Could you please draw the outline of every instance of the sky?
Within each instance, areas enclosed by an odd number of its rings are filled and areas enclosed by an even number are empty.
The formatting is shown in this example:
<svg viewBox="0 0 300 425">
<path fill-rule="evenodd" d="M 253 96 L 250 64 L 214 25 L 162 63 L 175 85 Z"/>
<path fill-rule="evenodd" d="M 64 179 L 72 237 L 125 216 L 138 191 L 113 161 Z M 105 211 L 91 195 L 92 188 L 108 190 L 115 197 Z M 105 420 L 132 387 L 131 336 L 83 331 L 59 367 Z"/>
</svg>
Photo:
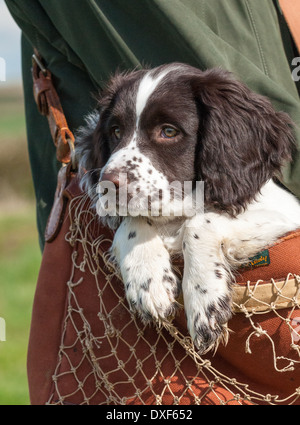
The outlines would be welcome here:
<svg viewBox="0 0 300 425">
<path fill-rule="evenodd" d="M 21 33 L 18 27 L 12 18 L 8 10 L 4 0 L 0 0 L 0 65 L 2 66 L 0 74 L 0 88 L 2 84 L 10 84 L 21 83 L 21 58 L 20 41 Z M 3 75 L 3 64 L 5 60 L 5 75 L 6 81 L 2 81 L 1 75 Z"/>
</svg>

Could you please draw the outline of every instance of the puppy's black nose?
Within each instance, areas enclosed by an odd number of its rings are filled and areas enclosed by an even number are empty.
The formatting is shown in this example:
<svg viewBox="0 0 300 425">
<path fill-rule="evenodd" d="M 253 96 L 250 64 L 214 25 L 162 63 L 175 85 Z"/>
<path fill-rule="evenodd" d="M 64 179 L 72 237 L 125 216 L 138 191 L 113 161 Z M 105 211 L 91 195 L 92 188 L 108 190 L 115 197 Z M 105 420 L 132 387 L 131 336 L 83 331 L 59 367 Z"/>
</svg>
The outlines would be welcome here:
<svg viewBox="0 0 300 425">
<path fill-rule="evenodd" d="M 100 180 L 100 182 L 107 181 L 109 181 L 113 183 L 116 187 L 117 188 L 119 188 L 120 184 L 119 174 L 110 172 L 104 172 Z"/>
</svg>

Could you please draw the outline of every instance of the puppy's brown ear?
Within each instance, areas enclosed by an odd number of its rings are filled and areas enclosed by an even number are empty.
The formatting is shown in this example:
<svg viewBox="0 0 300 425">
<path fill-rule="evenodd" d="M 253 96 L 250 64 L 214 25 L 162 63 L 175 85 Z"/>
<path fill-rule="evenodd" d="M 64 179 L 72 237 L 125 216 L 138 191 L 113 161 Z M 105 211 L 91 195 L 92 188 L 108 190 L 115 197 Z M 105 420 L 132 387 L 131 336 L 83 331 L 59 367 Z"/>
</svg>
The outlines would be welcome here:
<svg viewBox="0 0 300 425">
<path fill-rule="evenodd" d="M 269 179 L 279 173 L 284 162 L 291 160 L 293 150 L 295 146 L 292 130 L 292 122 L 288 115 L 282 112 L 276 112 L 268 99 L 249 90 L 244 84 L 234 79 L 231 73 L 220 69 L 214 69 L 203 72 L 193 79 L 192 84 L 195 95 L 199 105 L 199 111 L 201 119 L 199 134 L 198 152 L 195 166 L 198 173 L 198 179 L 204 180 L 205 199 L 206 203 L 234 215 L 241 212 Z"/>
</svg>

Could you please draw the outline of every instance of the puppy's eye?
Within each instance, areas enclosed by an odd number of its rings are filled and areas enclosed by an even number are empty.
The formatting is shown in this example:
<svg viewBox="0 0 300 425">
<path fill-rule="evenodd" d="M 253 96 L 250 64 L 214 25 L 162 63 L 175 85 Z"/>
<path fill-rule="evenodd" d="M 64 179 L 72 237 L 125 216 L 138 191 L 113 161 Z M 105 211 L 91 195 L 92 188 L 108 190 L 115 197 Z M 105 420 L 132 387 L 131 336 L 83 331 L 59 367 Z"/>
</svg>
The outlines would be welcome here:
<svg viewBox="0 0 300 425">
<path fill-rule="evenodd" d="M 163 128 L 161 132 L 161 137 L 170 139 L 176 137 L 176 135 L 180 132 L 173 127 L 167 126 Z"/>
<path fill-rule="evenodd" d="M 111 128 L 111 132 L 114 137 L 118 140 L 120 140 L 121 136 L 121 130 L 119 126 L 114 126 Z"/>
</svg>

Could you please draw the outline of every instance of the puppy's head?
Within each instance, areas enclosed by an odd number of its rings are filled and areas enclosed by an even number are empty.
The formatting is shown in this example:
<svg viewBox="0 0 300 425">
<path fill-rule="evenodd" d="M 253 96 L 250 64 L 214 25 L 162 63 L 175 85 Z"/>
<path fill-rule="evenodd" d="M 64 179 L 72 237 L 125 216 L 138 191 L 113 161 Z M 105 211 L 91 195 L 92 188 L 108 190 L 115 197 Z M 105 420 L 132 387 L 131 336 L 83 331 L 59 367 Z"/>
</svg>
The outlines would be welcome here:
<svg viewBox="0 0 300 425">
<path fill-rule="evenodd" d="M 286 114 L 275 111 L 267 99 L 251 91 L 228 72 L 216 68 L 204 72 L 184 64 L 175 63 L 150 70 L 142 70 L 115 76 L 99 100 L 99 111 L 90 117 L 86 129 L 81 129 L 77 137 L 76 146 L 80 167 L 85 170 L 84 183 L 86 188 L 94 189 L 100 180 L 109 180 L 119 189 L 125 185 L 131 187 L 129 198 L 134 192 L 139 194 L 133 206 L 136 214 L 144 215 L 149 208 L 149 197 L 160 192 L 159 201 L 174 181 L 182 185 L 186 182 L 204 181 L 204 198 L 206 206 L 222 210 L 234 215 L 242 211 L 268 180 L 277 174 L 285 161 L 290 160 L 294 144 L 290 120 Z"/>
</svg>

